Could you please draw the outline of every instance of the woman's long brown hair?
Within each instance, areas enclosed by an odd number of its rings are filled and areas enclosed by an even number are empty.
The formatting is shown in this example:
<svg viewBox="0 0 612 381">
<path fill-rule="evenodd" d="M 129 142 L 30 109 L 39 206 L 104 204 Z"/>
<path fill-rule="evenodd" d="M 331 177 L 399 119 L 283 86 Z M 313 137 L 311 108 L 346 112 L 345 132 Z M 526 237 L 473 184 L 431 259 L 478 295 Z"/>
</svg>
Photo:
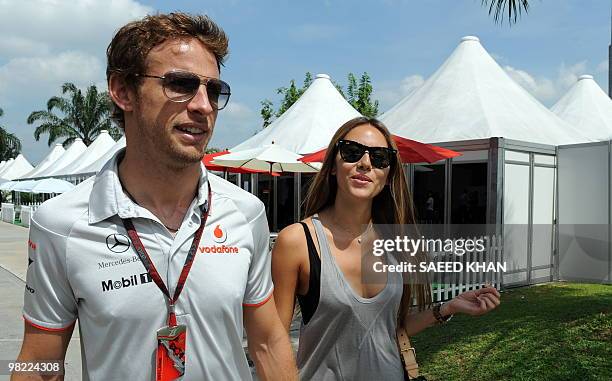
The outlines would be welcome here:
<svg viewBox="0 0 612 381">
<path fill-rule="evenodd" d="M 337 153 L 337 142 L 345 137 L 353 128 L 363 125 L 371 125 L 383 134 L 389 147 L 397 150 L 397 146 L 393 140 L 389 131 L 384 124 L 375 118 L 358 117 L 348 121 L 339 128 L 330 141 L 322 167 L 312 182 L 305 200 L 305 216 L 311 216 L 320 212 L 334 204 L 337 192 L 337 181 L 332 171 Z M 374 197 L 372 204 L 372 224 L 399 225 L 411 225 L 416 223 L 411 193 L 408 187 L 400 156 L 398 152 L 391 166 L 388 178 L 388 183 L 379 194 Z M 414 299 L 419 311 L 431 305 L 432 299 L 431 286 L 427 278 L 423 276 L 419 276 L 415 273 L 411 278 L 405 277 L 401 302 L 398 317 L 398 323 L 401 324 L 409 313 Z M 424 253 L 417 253 L 414 257 L 406 258 L 411 261 L 426 261 Z"/>
</svg>

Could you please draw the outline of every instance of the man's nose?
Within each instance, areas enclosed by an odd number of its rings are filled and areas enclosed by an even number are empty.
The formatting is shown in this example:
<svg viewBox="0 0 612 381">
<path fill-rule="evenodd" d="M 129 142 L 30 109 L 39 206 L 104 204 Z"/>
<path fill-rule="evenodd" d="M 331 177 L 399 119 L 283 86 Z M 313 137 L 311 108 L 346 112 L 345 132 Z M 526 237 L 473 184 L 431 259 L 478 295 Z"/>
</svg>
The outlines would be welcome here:
<svg viewBox="0 0 612 381">
<path fill-rule="evenodd" d="M 207 115 L 215 111 L 215 109 L 210 101 L 208 96 L 206 84 L 201 84 L 198 89 L 194 97 L 189 101 L 187 106 L 189 111 L 199 113 L 203 115 Z"/>
</svg>

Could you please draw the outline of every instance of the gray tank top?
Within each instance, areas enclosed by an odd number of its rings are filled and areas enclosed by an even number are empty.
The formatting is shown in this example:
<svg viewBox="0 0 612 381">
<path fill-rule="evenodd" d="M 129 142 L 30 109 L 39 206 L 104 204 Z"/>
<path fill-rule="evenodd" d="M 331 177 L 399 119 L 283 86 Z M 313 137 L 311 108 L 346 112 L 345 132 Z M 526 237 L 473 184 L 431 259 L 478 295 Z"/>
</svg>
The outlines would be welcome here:
<svg viewBox="0 0 612 381">
<path fill-rule="evenodd" d="M 312 219 L 320 249 L 321 263 L 320 297 L 317 309 L 308 323 L 301 325 L 297 361 L 300 379 L 305 381 L 368 380 L 400 381 L 404 379 L 403 367 L 399 355 L 396 338 L 396 321 L 402 295 L 402 278 L 400 273 L 387 273 L 388 277 L 386 287 L 373 298 L 364 298 L 355 293 L 337 264 L 330 249 L 327 239 L 317 215 Z M 398 263 L 393 256 L 387 256 L 389 265 Z"/>
</svg>

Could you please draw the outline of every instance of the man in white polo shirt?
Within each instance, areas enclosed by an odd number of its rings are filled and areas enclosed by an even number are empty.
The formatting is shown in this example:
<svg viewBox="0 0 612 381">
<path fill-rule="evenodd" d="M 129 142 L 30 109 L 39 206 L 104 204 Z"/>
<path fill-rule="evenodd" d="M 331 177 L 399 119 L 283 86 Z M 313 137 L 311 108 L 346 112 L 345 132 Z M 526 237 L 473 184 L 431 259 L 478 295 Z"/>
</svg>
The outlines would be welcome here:
<svg viewBox="0 0 612 381">
<path fill-rule="evenodd" d="M 227 52 L 227 37 L 209 17 L 178 14 L 150 16 L 127 25 L 117 32 L 107 51 L 107 78 L 116 118 L 125 131 L 128 146 L 113 157 L 95 177 L 84 182 L 76 188 L 43 204 L 33 217 L 30 231 L 29 256 L 24 308 L 25 334 L 19 361 L 63 360 L 76 320 L 80 327 L 84 380 L 247 380 L 251 378 L 242 346 L 242 327 L 246 328 L 250 352 L 261 379 L 292 380 L 297 378 L 289 339 L 277 315 L 273 299 L 268 248 L 269 233 L 263 205 L 256 197 L 209 173 L 200 162 L 214 126 L 218 111 L 226 106 L 230 93 L 229 85 L 219 79 L 220 67 Z"/>
</svg>

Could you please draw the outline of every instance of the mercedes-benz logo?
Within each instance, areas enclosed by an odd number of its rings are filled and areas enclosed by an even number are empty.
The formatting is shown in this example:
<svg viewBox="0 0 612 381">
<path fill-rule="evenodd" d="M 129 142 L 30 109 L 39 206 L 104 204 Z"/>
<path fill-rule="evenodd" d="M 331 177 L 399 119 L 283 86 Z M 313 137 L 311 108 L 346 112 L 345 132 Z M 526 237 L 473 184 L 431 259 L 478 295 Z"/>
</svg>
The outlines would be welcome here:
<svg viewBox="0 0 612 381">
<path fill-rule="evenodd" d="M 121 234 L 111 234 L 106 237 L 106 244 L 109 250 L 116 253 L 122 253 L 126 251 L 130 248 L 130 243 L 129 238 Z"/>
</svg>

